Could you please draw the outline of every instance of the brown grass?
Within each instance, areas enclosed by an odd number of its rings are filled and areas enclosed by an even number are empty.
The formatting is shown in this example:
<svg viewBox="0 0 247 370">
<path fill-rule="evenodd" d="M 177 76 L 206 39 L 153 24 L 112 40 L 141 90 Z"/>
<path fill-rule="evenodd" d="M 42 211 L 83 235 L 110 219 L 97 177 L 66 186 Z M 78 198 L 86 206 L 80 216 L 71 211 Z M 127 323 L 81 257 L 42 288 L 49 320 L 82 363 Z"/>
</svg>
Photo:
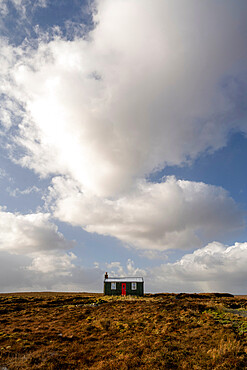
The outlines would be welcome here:
<svg viewBox="0 0 247 370">
<path fill-rule="evenodd" d="M 105 297 L 100 294 L 80 293 L 24 293 L 20 294 L 0 294 L 0 369 L 158 369 L 247 369 L 247 318 L 238 315 L 238 310 L 242 312 L 247 308 L 247 297 L 227 297 L 212 295 L 161 294 L 142 297 Z"/>
</svg>

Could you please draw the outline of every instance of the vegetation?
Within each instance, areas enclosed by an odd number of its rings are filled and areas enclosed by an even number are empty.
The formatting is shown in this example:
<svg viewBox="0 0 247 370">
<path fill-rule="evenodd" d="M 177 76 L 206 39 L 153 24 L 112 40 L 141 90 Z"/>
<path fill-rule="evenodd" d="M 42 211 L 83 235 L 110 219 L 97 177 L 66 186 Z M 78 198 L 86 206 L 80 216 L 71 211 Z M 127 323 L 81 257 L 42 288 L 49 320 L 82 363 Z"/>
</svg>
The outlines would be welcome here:
<svg viewBox="0 0 247 370">
<path fill-rule="evenodd" d="M 0 346 L 1 350 L 0 369 L 142 369 L 247 369 L 247 299 L 243 297 L 234 297 L 215 294 L 200 294 L 196 295 L 182 294 L 157 294 L 140 297 L 107 297 L 99 294 L 75 293 L 26 293 L 21 294 L 0 294 Z"/>
</svg>

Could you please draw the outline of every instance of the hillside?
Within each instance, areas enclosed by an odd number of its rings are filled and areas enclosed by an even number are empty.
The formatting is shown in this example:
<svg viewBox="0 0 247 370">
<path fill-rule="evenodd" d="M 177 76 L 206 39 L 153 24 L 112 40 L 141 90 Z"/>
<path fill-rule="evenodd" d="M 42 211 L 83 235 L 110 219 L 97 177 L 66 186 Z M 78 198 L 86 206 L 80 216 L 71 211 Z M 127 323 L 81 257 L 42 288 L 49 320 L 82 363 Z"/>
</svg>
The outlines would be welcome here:
<svg viewBox="0 0 247 370">
<path fill-rule="evenodd" d="M 0 344 L 1 350 L 0 369 L 143 369 L 247 369 L 247 298 L 211 294 L 190 295 L 186 294 L 166 294 L 146 295 L 141 298 L 125 297 L 116 298 L 106 297 L 100 294 L 74 293 L 24 293 L 20 294 L 0 294 Z"/>
</svg>

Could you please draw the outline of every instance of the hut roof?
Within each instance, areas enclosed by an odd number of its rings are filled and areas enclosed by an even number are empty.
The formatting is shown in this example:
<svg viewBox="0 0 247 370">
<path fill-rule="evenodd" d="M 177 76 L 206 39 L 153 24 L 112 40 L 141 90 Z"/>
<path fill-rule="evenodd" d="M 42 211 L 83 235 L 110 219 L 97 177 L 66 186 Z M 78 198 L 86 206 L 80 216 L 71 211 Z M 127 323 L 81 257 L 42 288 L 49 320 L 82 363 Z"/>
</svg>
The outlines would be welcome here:
<svg viewBox="0 0 247 370">
<path fill-rule="evenodd" d="M 104 280 L 106 282 L 144 282 L 143 277 L 110 277 Z"/>
</svg>

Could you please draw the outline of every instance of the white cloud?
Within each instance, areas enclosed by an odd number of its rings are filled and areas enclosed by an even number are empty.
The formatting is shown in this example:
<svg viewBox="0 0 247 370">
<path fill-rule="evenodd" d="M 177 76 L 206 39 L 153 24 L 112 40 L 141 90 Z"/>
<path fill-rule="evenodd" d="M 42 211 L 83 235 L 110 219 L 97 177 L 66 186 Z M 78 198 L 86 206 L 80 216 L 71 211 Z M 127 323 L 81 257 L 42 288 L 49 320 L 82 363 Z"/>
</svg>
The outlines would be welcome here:
<svg viewBox="0 0 247 370">
<path fill-rule="evenodd" d="M 8 175 L 6 171 L 4 169 L 0 168 L 0 180 L 4 178 L 8 177 Z"/>
<path fill-rule="evenodd" d="M 243 118 L 244 112 L 237 105 L 236 96 L 243 93 L 246 82 L 244 75 L 245 69 L 246 51 L 244 33 L 246 4 L 241 0 L 238 7 L 231 1 L 216 3 L 210 0 L 205 3 L 190 0 L 190 5 L 176 1 L 135 1 L 106 0 L 98 2 L 95 18 L 97 25 L 87 40 L 78 38 L 70 42 L 58 38 L 48 43 L 41 41 L 38 50 L 29 49 L 12 69 L 16 85 L 15 94 L 26 110 L 26 116 L 20 128 L 19 142 L 27 151 L 21 162 L 44 176 L 50 173 L 65 174 L 80 182 L 83 189 L 101 195 L 113 195 L 127 189 L 135 179 L 167 164 L 180 164 L 206 150 L 215 150 L 225 145 L 230 131 L 237 130 L 247 132 Z"/>
<path fill-rule="evenodd" d="M 136 268 L 134 263 L 135 262 L 130 259 L 128 259 L 125 267 L 120 262 L 116 261 L 108 263 L 106 263 L 106 268 L 109 276 L 112 277 L 121 277 L 125 276 L 136 277 L 143 277 L 147 275 L 147 273 L 144 269 Z"/>
<path fill-rule="evenodd" d="M 230 232 L 242 226 L 242 215 L 234 202 L 223 189 L 200 183 L 169 179 L 160 184 L 147 183 L 144 179 L 148 174 L 167 165 L 181 165 L 195 158 L 202 152 L 214 151 L 226 145 L 228 136 L 235 131 L 247 133 L 245 112 L 240 103 L 246 100 L 246 0 L 217 2 L 210 0 L 206 2 L 173 0 L 101 0 L 96 3 L 95 28 L 87 37 L 66 41 L 53 28 L 52 35 L 42 36 L 33 46 L 33 40 L 18 47 L 9 46 L 6 39 L 1 39 L 1 92 L 3 97 L 0 117 L 2 126 L 0 135 L 5 139 L 13 160 L 35 171 L 41 176 L 60 175 L 53 180 L 50 200 L 55 216 L 64 221 L 81 226 L 87 231 L 116 237 L 126 243 L 148 252 L 152 257 L 157 252 L 172 248 L 181 249 L 198 247 L 205 240 L 214 238 L 224 232 Z M 47 274 L 47 284 L 51 285 L 52 267 L 64 278 L 68 270 L 73 278 L 69 283 L 76 286 L 81 270 L 75 268 L 72 254 L 61 252 L 72 246 L 58 231 L 47 215 L 40 214 L 24 215 L 8 213 L 1 210 L 0 215 L 1 230 L 0 249 L 31 259 L 25 273 Z M 31 0 L 11 0 L 24 18 Z M 5 2 L 0 2 L 0 11 L 6 12 Z M 46 1 L 39 1 L 35 5 L 46 6 Z M 88 276 L 95 274 L 96 268 Z"/>
<path fill-rule="evenodd" d="M 47 5 L 48 0 L 38 0 L 35 4 L 36 7 L 40 7 L 44 8 L 48 6 Z"/>
<path fill-rule="evenodd" d="M 71 262 L 77 258 L 73 253 L 68 253 L 70 254 L 57 255 L 43 254 L 36 256 L 33 260 L 31 264 L 28 268 L 30 270 L 39 271 L 45 273 L 49 273 L 54 272 L 57 274 L 59 271 L 59 275 L 64 275 L 66 276 L 71 274 L 71 271 L 70 273 L 71 268 L 76 267 Z"/>
<path fill-rule="evenodd" d="M 51 222 L 49 214 L 44 214 L 40 213 L 23 215 L 18 213 L 12 213 L 0 208 L 0 291 L 19 290 L 31 290 L 35 289 L 39 290 L 59 288 L 65 290 L 70 288 L 79 289 L 79 282 L 88 281 L 85 276 L 87 269 L 78 267 L 75 264 L 77 257 L 72 252 L 68 252 L 75 244 L 75 242 L 66 240 L 62 233 L 59 232 L 57 226 Z M 100 275 L 98 270 L 95 275 L 90 272 L 92 283 L 95 287 L 95 276 Z M 80 271 L 82 275 L 80 280 Z"/>
<path fill-rule="evenodd" d="M 37 0 L 34 2 L 31 0 L 10 0 L 10 1 L 22 17 L 25 17 L 26 15 L 27 8 L 31 8 L 34 9 L 38 7 L 39 7 L 43 8 L 47 6 L 47 0 Z M 2 0 L 3 4 L 7 4 L 7 0 Z"/>
<path fill-rule="evenodd" d="M 100 268 L 93 268 L 79 267 L 74 264 L 75 260 L 74 255 L 70 253 L 69 254 L 59 255 L 56 259 L 55 255 L 42 261 L 26 255 L 11 254 L 4 251 L 0 251 L 0 292 L 25 291 L 42 291 L 46 290 L 61 291 L 85 291 L 102 292 L 103 272 Z M 45 259 L 45 255 L 41 256 Z"/>
<path fill-rule="evenodd" d="M 6 32 L 7 28 L 7 24 L 6 26 L 4 17 L 9 16 L 11 12 L 10 4 L 11 5 L 16 9 L 18 16 L 15 20 L 17 24 L 18 23 L 21 24 L 21 21 L 26 20 L 28 15 L 27 14 L 28 11 L 34 12 L 37 7 L 45 8 L 47 5 L 47 0 L 34 0 L 36 1 L 28 0 L 0 0 L 0 13 L 3 18 L 0 21 L 0 26 L 5 29 Z M 22 26 L 25 27 L 24 23 Z"/>
<path fill-rule="evenodd" d="M 153 291 L 170 292 L 231 292 L 234 294 L 246 294 L 246 288 L 245 284 L 247 277 L 246 267 L 247 259 L 247 243 L 236 243 L 232 246 L 226 246 L 217 242 L 213 242 L 203 248 L 195 250 L 193 253 L 185 255 L 178 261 L 173 263 L 164 264 L 155 268 L 150 272 L 147 285 L 149 290 Z"/>
<path fill-rule="evenodd" d="M 235 294 L 246 294 L 246 284 L 247 274 L 246 270 L 247 256 L 247 243 L 236 243 L 232 246 L 227 246 L 217 242 L 213 242 L 204 247 L 184 256 L 176 262 L 163 264 L 152 268 L 141 268 L 135 267 L 134 263 L 130 258 L 124 266 L 121 262 L 112 261 L 105 265 L 104 269 L 98 267 L 102 264 L 96 263 L 96 268 L 88 268 L 75 266 L 72 262 L 74 254 L 68 255 L 67 261 L 60 258 L 55 263 L 56 266 L 60 263 L 57 270 L 52 269 L 36 268 L 31 263 L 33 258 L 22 255 L 15 255 L 0 251 L 0 291 L 4 291 L 43 290 L 47 289 L 57 291 L 93 291 L 102 292 L 104 271 L 108 271 L 109 276 L 140 276 L 144 277 L 145 292 L 177 292 L 229 292 Z M 47 259 L 48 267 L 51 265 Z"/>
<path fill-rule="evenodd" d="M 232 246 L 226 246 L 220 243 L 214 242 L 204 247 L 184 256 L 176 262 L 163 264 L 153 268 L 141 268 L 135 267 L 134 263 L 130 258 L 125 265 L 119 262 L 109 262 L 103 269 L 99 267 L 98 262 L 96 268 L 90 268 L 78 267 L 70 262 L 74 259 L 73 255 L 68 255 L 67 261 L 58 258 L 58 270 L 39 268 L 33 268 L 31 257 L 20 255 L 15 255 L 0 251 L 0 291 L 46 290 L 47 289 L 57 291 L 93 291 L 102 292 L 104 271 L 108 271 L 110 276 L 144 276 L 145 292 L 229 292 L 235 294 L 246 294 L 246 289 L 245 285 L 247 277 L 246 267 L 247 259 L 247 243 L 236 243 Z M 46 261 L 49 267 L 49 261 Z"/>
<path fill-rule="evenodd" d="M 243 215 L 233 200 L 224 189 L 200 183 L 178 180 L 173 177 L 168 177 L 164 182 L 155 184 L 143 181 L 139 183 L 137 187 L 123 197 L 115 199 L 107 199 L 82 193 L 73 181 L 58 177 L 53 179 L 53 185 L 50 189 L 50 197 L 48 201 L 52 206 L 54 216 L 64 222 L 83 227 L 86 231 L 106 235 L 111 235 L 126 243 L 141 249 L 154 250 L 179 249 L 190 249 L 200 246 L 204 240 L 208 240 L 243 227 Z"/>
<path fill-rule="evenodd" d="M 67 241 L 59 231 L 56 225 L 50 222 L 50 215 L 41 213 L 24 215 L 16 213 L 7 212 L 0 208 L 0 227 L 1 231 L 0 236 L 0 249 L 8 252 L 20 254 L 25 253 L 34 253 L 42 251 L 63 251 L 71 248 L 75 245 L 73 241 Z"/>
<path fill-rule="evenodd" d="M 247 257 L 247 243 L 236 243 L 232 246 L 227 246 L 217 242 L 212 242 L 204 247 L 196 250 L 192 253 L 184 255 L 181 259 L 173 263 L 166 263 L 153 267 L 149 267 L 144 269 L 136 268 L 133 261 L 129 259 L 126 264 L 119 262 L 112 262 L 105 265 L 109 276 L 140 276 L 144 277 L 145 292 L 149 293 L 162 292 L 160 293 L 171 292 L 177 293 L 184 292 L 190 293 L 209 292 L 227 292 L 235 294 L 246 294 L 246 285 L 247 273 L 246 269 Z"/>
<path fill-rule="evenodd" d="M 12 196 L 15 197 L 19 196 L 20 195 L 28 195 L 32 193 L 37 193 L 41 192 L 41 189 L 35 186 L 31 186 L 33 187 L 29 187 L 23 190 L 21 190 L 18 188 L 13 189 L 7 188 L 8 193 Z M 1 177 L 1 170 L 0 172 L 0 179 Z"/>
</svg>

